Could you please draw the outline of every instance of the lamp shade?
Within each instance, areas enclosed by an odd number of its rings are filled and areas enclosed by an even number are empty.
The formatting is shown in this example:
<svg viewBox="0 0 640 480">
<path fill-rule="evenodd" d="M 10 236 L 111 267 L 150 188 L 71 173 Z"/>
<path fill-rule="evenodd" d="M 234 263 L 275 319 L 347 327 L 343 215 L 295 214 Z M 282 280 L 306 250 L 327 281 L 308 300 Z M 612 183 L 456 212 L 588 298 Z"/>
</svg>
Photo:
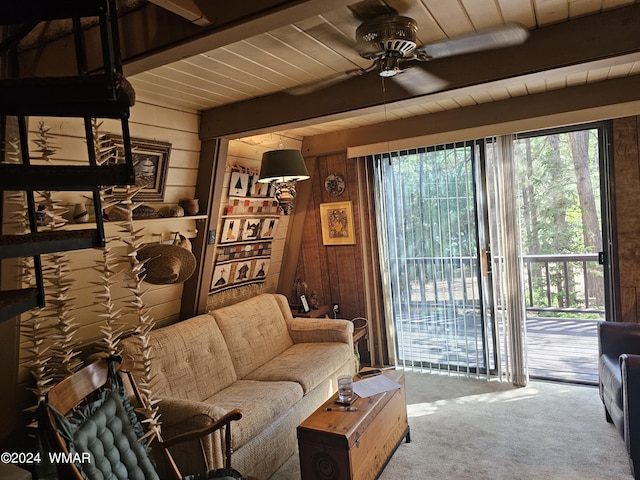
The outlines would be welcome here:
<svg viewBox="0 0 640 480">
<path fill-rule="evenodd" d="M 291 149 L 280 149 L 278 150 L 268 151 L 263 154 L 259 178 L 258 182 L 264 183 L 275 182 L 292 182 L 309 179 L 309 175 L 302 155 L 299 150 Z"/>
</svg>

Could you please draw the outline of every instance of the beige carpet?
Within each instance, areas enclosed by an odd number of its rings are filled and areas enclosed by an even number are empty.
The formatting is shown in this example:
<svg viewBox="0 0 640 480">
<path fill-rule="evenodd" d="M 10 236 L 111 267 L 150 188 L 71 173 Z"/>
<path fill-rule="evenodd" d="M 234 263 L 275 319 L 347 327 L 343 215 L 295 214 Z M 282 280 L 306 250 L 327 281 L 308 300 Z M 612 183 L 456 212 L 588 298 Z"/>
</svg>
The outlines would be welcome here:
<svg viewBox="0 0 640 480">
<path fill-rule="evenodd" d="M 533 381 L 525 388 L 516 388 L 505 384 L 439 375 L 408 372 L 406 376 L 408 411 L 412 442 L 401 444 L 382 474 L 380 480 L 414 479 L 455 480 L 515 480 L 632 480 L 624 444 L 612 425 L 606 423 L 597 387 L 566 385 L 557 383 Z M 299 460 L 296 452 L 269 480 L 300 480 Z"/>
</svg>

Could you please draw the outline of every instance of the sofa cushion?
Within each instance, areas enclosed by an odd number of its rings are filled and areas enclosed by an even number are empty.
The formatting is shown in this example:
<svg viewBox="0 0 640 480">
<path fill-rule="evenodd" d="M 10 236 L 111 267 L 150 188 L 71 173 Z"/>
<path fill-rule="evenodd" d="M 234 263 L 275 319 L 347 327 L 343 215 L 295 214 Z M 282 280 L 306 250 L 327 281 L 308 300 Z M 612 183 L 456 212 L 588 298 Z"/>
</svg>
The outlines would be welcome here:
<svg viewBox="0 0 640 480">
<path fill-rule="evenodd" d="M 152 358 L 151 365 L 154 393 L 159 396 L 167 396 L 200 401 L 208 398 L 232 384 L 237 379 L 231 358 L 222 334 L 215 321 L 210 315 L 204 314 L 172 325 L 151 331 L 149 336 Z M 142 348 L 137 338 L 130 337 L 120 342 L 125 354 L 131 354 L 137 364 L 142 358 Z"/>
<path fill-rule="evenodd" d="M 268 382 L 249 380 L 238 380 L 234 384 L 204 401 L 212 405 L 215 417 L 219 418 L 230 411 L 237 408 L 242 411 L 242 420 L 232 423 L 232 448 L 235 450 L 267 428 L 281 416 L 290 410 L 303 396 L 302 388 L 296 382 Z"/>
<path fill-rule="evenodd" d="M 254 370 L 283 352 L 294 344 L 288 332 L 287 324 L 280 307 L 273 295 L 263 294 L 248 300 L 210 312 L 215 319 L 224 337 L 232 359 L 237 376 L 241 379 Z"/>
<path fill-rule="evenodd" d="M 348 344 L 327 342 L 325 343 L 300 343 L 294 345 L 276 357 L 247 375 L 246 379 L 269 381 L 293 381 L 299 383 L 306 394 L 324 381 L 330 375 L 344 365 L 345 361 L 355 361 L 353 352 Z"/>
</svg>

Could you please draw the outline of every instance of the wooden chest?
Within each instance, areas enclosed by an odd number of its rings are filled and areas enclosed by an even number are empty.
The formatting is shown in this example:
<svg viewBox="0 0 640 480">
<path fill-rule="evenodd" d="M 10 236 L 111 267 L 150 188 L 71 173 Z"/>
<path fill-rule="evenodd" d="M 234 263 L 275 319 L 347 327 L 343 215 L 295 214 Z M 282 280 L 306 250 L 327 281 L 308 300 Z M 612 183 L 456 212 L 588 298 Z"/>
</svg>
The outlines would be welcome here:
<svg viewBox="0 0 640 480">
<path fill-rule="evenodd" d="M 357 398 L 353 405 L 358 411 L 326 411 L 327 407 L 336 407 L 333 397 L 326 402 L 300 425 L 297 430 L 302 480 L 371 480 L 377 478 L 403 438 L 410 440 L 407 413 L 403 371 L 385 371 L 385 375 L 402 385 L 402 388 L 365 398 Z"/>
</svg>

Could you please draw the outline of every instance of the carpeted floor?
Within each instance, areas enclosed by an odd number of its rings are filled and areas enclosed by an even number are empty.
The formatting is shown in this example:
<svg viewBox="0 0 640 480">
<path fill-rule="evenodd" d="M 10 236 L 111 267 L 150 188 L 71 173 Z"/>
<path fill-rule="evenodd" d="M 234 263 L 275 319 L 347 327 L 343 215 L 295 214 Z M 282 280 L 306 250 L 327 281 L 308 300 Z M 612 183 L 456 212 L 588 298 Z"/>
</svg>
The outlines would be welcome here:
<svg viewBox="0 0 640 480">
<path fill-rule="evenodd" d="M 412 442 L 401 444 L 382 474 L 380 480 L 414 479 L 457 480 L 547 480 L 632 480 L 624 444 L 614 427 L 606 422 L 597 387 L 579 386 L 548 382 L 533 381 L 525 388 L 516 388 L 510 385 L 435 374 L 407 372 L 406 377 L 408 411 Z M 297 452 L 269 480 L 301 480 Z"/>
</svg>

